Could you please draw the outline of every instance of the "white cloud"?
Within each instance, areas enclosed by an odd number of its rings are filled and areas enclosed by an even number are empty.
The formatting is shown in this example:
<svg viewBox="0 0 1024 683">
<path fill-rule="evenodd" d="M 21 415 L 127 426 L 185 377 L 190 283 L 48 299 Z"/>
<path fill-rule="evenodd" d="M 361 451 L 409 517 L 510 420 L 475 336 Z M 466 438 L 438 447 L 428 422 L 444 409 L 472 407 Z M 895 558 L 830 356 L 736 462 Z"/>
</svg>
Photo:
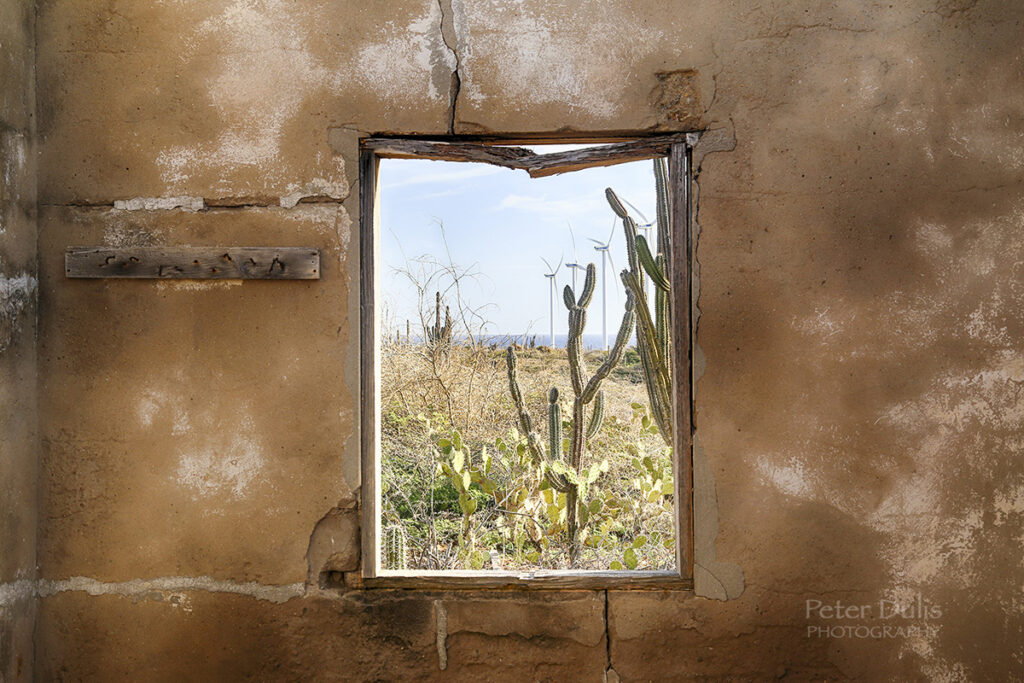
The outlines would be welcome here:
<svg viewBox="0 0 1024 683">
<path fill-rule="evenodd" d="M 501 167 L 479 164 L 464 164 L 460 167 L 454 169 L 449 163 L 434 170 L 417 173 L 405 176 L 400 170 L 396 172 L 389 169 L 388 175 L 397 178 L 382 183 L 382 188 L 387 190 L 416 185 L 436 183 L 441 184 L 450 184 L 456 182 L 495 174 L 501 172 Z"/>
</svg>

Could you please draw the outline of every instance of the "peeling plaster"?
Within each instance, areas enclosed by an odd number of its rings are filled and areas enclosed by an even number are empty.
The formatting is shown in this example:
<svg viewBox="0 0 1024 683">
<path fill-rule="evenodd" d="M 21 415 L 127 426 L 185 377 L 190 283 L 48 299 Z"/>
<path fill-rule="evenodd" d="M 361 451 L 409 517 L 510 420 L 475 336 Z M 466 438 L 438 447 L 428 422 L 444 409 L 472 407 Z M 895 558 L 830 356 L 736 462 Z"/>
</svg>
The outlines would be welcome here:
<svg viewBox="0 0 1024 683">
<path fill-rule="evenodd" d="M 163 180 L 171 188 L 184 188 L 195 174 L 212 170 L 232 175 L 245 166 L 258 170 L 265 189 L 281 185 L 279 204 L 289 208 L 305 197 L 324 196 L 339 200 L 347 196 L 344 165 L 339 157 L 326 161 L 330 173 L 297 184 L 280 161 L 287 154 L 284 137 L 309 100 L 343 94 L 353 88 L 374 92 L 391 107 L 411 109 L 426 100 L 444 101 L 448 98 L 457 61 L 441 35 L 441 6 L 431 3 L 423 14 L 402 25 L 389 21 L 380 27 L 378 41 L 365 41 L 354 54 L 328 59 L 317 54 L 313 31 L 323 24 L 305 10 L 283 0 L 254 3 L 247 0 L 236 0 L 186 34 L 180 56 L 185 70 L 195 62 L 213 61 L 207 96 L 210 108 L 225 123 L 215 140 L 164 147 L 155 156 Z M 212 191 L 228 196 L 238 193 L 224 183 Z M 252 82 L 252 73 L 260 73 L 259 82 Z"/>
<path fill-rule="evenodd" d="M 345 199 L 348 194 L 348 187 L 346 183 L 339 181 L 331 181 L 320 178 L 316 178 L 299 186 L 295 184 L 289 184 L 286 193 L 279 198 L 280 207 L 292 209 L 303 199 L 314 197 L 325 197 L 339 201 Z M 340 169 L 344 172 L 344 162 L 339 162 Z"/>
<path fill-rule="evenodd" d="M 205 207 L 204 200 L 200 197 L 139 197 L 126 200 L 114 200 L 114 210 L 136 211 L 141 210 L 151 211 L 180 209 L 189 212 L 202 211 Z"/>
<path fill-rule="evenodd" d="M 35 595 L 36 587 L 36 582 L 28 579 L 22 579 L 11 582 L 0 584 L 0 609 L 6 609 L 11 607 L 20 602 L 32 599 Z"/>
<path fill-rule="evenodd" d="M 23 271 L 21 274 L 13 277 L 7 277 L 0 273 L 0 353 L 4 352 L 22 331 L 21 319 L 27 308 L 34 304 L 38 283 L 36 278 Z"/>
<path fill-rule="evenodd" d="M 449 134 L 455 134 L 458 98 L 461 88 L 461 75 L 459 71 L 461 64 L 458 48 L 458 34 L 456 26 L 455 9 L 452 0 L 438 0 L 439 7 L 441 12 L 440 33 L 444 44 L 451 53 L 451 58 L 448 62 L 451 70 L 449 93 L 449 113 L 448 130 Z"/>
<path fill-rule="evenodd" d="M 717 490 L 713 473 L 700 439 L 699 424 L 695 424 L 693 445 L 694 592 L 698 596 L 723 600 L 738 598 L 744 591 L 744 573 L 741 565 L 717 560 L 716 541 L 719 529 Z M 717 129 L 701 135 L 692 151 L 692 228 L 693 258 L 692 266 L 693 372 L 692 379 L 696 390 L 706 368 L 706 357 L 698 342 L 701 311 L 699 304 L 700 296 L 700 284 L 699 239 L 701 231 L 698 214 L 700 189 L 698 178 L 702 162 L 709 153 L 732 151 L 736 145 L 735 137 L 731 129 Z"/>
<path fill-rule="evenodd" d="M 62 580 L 21 580 L 0 585 L 0 608 L 9 606 L 20 600 L 30 599 L 35 596 L 44 598 L 67 592 L 84 592 L 92 596 L 113 595 L 135 598 L 153 598 L 153 592 L 205 591 L 215 593 L 227 593 L 247 596 L 274 603 L 281 603 L 305 595 L 305 585 L 301 583 L 271 585 L 254 582 L 238 582 L 216 579 L 206 576 L 193 577 L 175 576 L 146 579 L 136 579 L 120 582 L 105 582 L 89 577 L 76 576 Z M 169 602 L 173 606 L 178 606 L 173 602 Z"/>
</svg>

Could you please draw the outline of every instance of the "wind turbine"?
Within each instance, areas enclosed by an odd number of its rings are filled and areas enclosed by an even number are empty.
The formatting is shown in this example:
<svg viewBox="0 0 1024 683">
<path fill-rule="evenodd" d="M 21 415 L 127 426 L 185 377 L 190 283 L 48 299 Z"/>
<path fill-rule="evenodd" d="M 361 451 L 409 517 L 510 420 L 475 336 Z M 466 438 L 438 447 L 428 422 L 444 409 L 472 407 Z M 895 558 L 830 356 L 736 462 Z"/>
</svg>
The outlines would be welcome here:
<svg viewBox="0 0 1024 683">
<path fill-rule="evenodd" d="M 541 259 L 545 264 L 550 272 L 543 275 L 549 279 L 550 287 L 549 308 L 550 344 L 551 348 L 555 348 L 554 321 L 554 307 L 556 283 L 555 282 L 555 277 L 562 264 L 561 258 L 557 267 L 553 268 L 549 264 L 542 256 Z"/>
<path fill-rule="evenodd" d="M 596 244 L 594 249 L 602 254 L 602 269 L 601 273 L 602 285 L 602 325 L 603 347 L 606 352 L 609 348 L 607 324 L 607 263 L 610 262 L 613 268 L 615 267 L 610 255 L 609 248 L 615 232 L 615 227 L 613 223 L 612 230 L 607 240 L 602 242 L 592 238 L 587 238 Z"/>
<path fill-rule="evenodd" d="M 578 262 L 574 234 L 570 223 L 569 228 L 573 246 L 573 262 L 564 265 L 572 270 L 572 288 L 575 293 L 577 290 L 577 271 L 580 270 L 586 271 L 586 265 Z"/>
</svg>

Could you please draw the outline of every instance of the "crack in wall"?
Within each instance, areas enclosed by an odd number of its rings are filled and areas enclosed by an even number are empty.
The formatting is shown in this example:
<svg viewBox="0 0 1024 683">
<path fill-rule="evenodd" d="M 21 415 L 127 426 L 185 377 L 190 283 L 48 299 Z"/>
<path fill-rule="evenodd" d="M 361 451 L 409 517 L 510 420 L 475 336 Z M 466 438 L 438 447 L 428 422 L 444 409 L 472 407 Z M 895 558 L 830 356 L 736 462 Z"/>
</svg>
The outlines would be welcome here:
<svg viewBox="0 0 1024 683">
<path fill-rule="evenodd" d="M 603 591 L 604 597 L 604 609 L 603 613 L 605 634 L 606 656 L 606 669 L 604 673 L 604 683 L 617 682 L 620 680 L 612 665 L 612 659 L 610 635 L 609 606 L 609 592 L 607 589 Z"/>
<path fill-rule="evenodd" d="M 441 13 L 440 30 L 442 40 L 454 59 L 454 68 L 452 69 L 449 90 L 449 110 L 448 133 L 454 135 L 458 100 L 461 88 L 461 77 L 460 73 L 461 61 L 457 47 L 458 42 L 454 18 L 453 0 L 438 0 L 438 5 Z"/>
</svg>

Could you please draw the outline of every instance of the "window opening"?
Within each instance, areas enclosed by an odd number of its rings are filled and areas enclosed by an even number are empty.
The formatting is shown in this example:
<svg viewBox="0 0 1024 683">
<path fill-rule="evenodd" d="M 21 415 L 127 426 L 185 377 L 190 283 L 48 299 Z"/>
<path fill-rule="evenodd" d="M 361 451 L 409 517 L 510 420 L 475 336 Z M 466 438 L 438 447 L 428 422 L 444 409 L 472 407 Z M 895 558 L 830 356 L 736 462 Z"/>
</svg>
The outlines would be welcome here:
<svg viewBox="0 0 1024 683">
<path fill-rule="evenodd" d="M 692 576 L 692 479 L 690 461 L 689 139 L 683 135 L 595 145 L 539 145 L 528 147 L 482 143 L 369 138 L 361 151 L 361 208 L 363 336 L 363 576 L 368 585 L 554 585 L 650 586 L 687 585 Z"/>
</svg>

